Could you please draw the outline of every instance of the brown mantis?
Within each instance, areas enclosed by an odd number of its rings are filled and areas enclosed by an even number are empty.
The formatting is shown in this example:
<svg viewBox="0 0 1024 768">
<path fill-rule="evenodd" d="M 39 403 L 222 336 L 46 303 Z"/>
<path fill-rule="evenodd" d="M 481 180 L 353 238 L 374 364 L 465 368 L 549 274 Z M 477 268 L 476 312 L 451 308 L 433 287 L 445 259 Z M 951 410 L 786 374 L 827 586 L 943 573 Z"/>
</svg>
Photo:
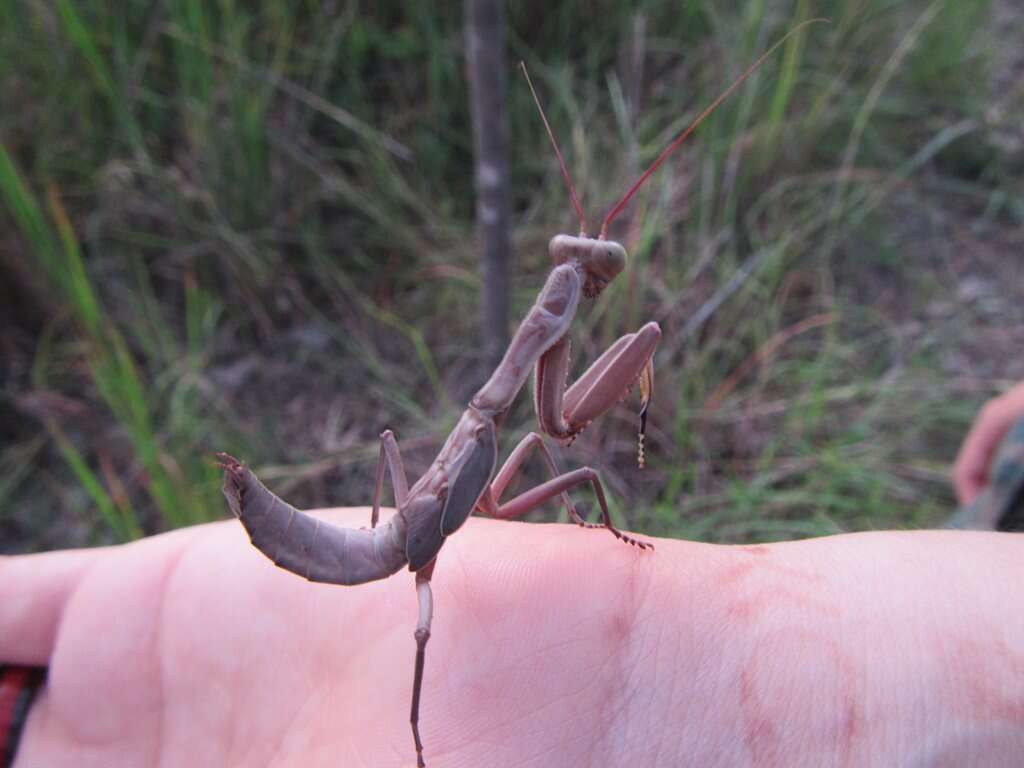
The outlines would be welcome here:
<svg viewBox="0 0 1024 768">
<path fill-rule="evenodd" d="M 535 407 L 541 432 L 560 441 L 571 441 L 591 422 L 620 401 L 638 383 L 641 390 L 640 460 L 642 465 L 645 420 L 653 383 L 653 355 L 662 333 L 654 321 L 614 342 L 568 389 L 569 353 L 568 332 L 582 297 L 595 298 L 625 267 L 626 251 L 621 244 L 606 239 L 608 225 L 655 170 L 717 106 L 774 52 L 786 39 L 811 21 L 798 25 L 761 56 L 663 151 L 604 219 L 598 238 L 587 237 L 584 214 L 547 120 L 537 102 L 580 222 L 580 236 L 558 235 L 550 241 L 549 252 L 555 264 L 535 302 L 520 325 L 496 371 L 471 400 L 432 464 L 410 489 L 398 444 L 390 429 L 381 433 L 370 528 L 350 529 L 333 526 L 293 508 L 265 488 L 245 465 L 227 454 L 218 455 L 225 472 L 223 489 L 230 509 L 244 524 L 253 545 L 280 567 L 314 582 L 353 585 L 389 577 L 405 566 L 414 572 L 420 615 L 415 633 L 416 653 L 410 718 L 419 768 L 425 767 L 418 724 L 425 651 L 430 635 L 433 602 L 430 582 L 440 549 L 474 511 L 502 519 L 515 518 L 559 496 L 571 520 L 584 528 L 607 528 L 617 539 L 643 550 L 653 546 L 623 533 L 613 525 L 598 472 L 586 466 L 560 475 L 540 433 L 530 432 L 514 449 L 498 470 L 498 428 L 530 373 L 535 368 Z M 501 497 L 532 451 L 537 451 L 553 478 L 504 502 Z M 567 491 L 589 482 L 601 509 L 601 524 L 586 522 L 576 511 Z M 385 466 L 390 474 L 397 510 L 390 519 L 378 527 Z"/>
</svg>

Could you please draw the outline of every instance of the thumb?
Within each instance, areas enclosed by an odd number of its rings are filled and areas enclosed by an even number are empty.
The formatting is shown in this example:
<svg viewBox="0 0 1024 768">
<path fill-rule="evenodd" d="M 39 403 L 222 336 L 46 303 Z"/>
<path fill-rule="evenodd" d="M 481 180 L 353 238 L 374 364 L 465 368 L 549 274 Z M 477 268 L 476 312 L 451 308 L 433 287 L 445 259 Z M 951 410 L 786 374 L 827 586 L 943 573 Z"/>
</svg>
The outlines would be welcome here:
<svg viewBox="0 0 1024 768">
<path fill-rule="evenodd" d="M 998 407 L 998 401 L 993 401 L 983 408 L 960 449 L 953 471 L 954 488 L 961 504 L 970 504 L 987 484 L 990 464 L 997 448 L 1008 428 L 1011 420 L 1002 408 Z"/>
</svg>

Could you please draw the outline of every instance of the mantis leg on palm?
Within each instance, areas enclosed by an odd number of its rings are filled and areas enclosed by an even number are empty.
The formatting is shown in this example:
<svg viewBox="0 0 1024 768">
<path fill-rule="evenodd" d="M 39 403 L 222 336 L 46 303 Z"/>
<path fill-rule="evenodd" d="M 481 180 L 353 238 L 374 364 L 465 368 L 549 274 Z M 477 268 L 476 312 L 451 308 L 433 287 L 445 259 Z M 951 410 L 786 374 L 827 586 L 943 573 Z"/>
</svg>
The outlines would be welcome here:
<svg viewBox="0 0 1024 768">
<path fill-rule="evenodd" d="M 560 474 L 552 456 L 539 433 L 530 432 L 517 444 L 495 476 L 492 482 L 478 503 L 478 509 L 482 514 L 492 517 L 498 517 L 499 499 L 532 451 L 538 451 L 546 468 L 552 477 L 556 477 Z M 563 492 L 562 501 L 568 515 L 575 522 L 583 523 L 568 494 Z"/>
<path fill-rule="evenodd" d="M 641 541 L 619 531 L 612 522 L 600 478 L 596 470 L 589 467 L 583 467 L 557 476 L 520 494 L 509 501 L 487 511 L 490 516 L 500 519 L 513 519 L 537 508 L 549 500 L 560 495 L 564 497 L 569 489 L 589 482 L 594 490 L 602 516 L 602 524 L 588 523 L 575 515 L 575 522 L 585 528 L 605 528 L 619 540 L 642 549 L 653 549 L 653 545 Z"/>
<path fill-rule="evenodd" d="M 419 707 L 425 658 L 426 645 L 429 639 L 433 613 L 433 602 L 430 582 L 437 559 L 416 573 L 415 579 L 419 612 L 419 618 L 414 635 L 417 647 L 414 671 L 414 681 L 410 717 L 410 721 L 414 738 L 414 744 L 417 754 L 417 768 L 425 768 L 423 757 L 423 746 L 419 731 Z"/>
</svg>

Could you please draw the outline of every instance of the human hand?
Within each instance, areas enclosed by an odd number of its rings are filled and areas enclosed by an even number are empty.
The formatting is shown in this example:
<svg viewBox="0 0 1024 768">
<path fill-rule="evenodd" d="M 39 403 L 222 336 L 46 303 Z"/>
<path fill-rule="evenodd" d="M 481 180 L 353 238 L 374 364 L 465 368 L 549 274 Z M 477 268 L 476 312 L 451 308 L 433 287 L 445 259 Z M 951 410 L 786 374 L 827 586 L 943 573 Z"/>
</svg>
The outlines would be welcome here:
<svg viewBox="0 0 1024 768">
<path fill-rule="evenodd" d="M 463 766 L 1017 765 L 1024 745 L 1024 614 L 1017 610 L 1023 538 L 1005 534 L 954 532 L 870 533 L 764 546 L 728 547 L 659 539 L 655 553 L 627 548 L 606 533 L 563 526 L 472 520 L 443 548 L 434 577 L 435 627 L 428 651 L 420 723 L 430 767 Z M 15 766 L 411 766 L 416 760 L 408 725 L 417 608 L 411 574 L 353 588 L 311 584 L 275 567 L 250 546 L 237 522 L 193 527 L 119 547 L 0 559 L 0 661 L 50 665 L 49 677 L 29 716 Z M 366 509 L 329 512 L 342 525 L 365 525 Z"/>
<path fill-rule="evenodd" d="M 961 447 L 953 469 L 953 479 L 955 491 L 960 505 L 971 504 L 977 496 L 990 482 L 990 469 L 996 451 L 1013 423 L 1024 416 L 1024 381 L 1005 393 L 992 399 L 981 409 Z"/>
</svg>

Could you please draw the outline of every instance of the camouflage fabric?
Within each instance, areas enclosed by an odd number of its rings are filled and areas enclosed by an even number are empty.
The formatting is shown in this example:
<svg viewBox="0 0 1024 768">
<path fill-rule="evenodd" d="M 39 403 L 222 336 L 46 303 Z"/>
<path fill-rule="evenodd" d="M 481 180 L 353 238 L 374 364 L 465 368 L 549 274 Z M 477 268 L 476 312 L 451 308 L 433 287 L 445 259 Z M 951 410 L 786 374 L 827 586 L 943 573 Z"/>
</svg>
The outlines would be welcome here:
<svg viewBox="0 0 1024 768">
<path fill-rule="evenodd" d="M 1012 425 L 996 454 L 991 473 L 992 484 L 980 494 L 972 504 L 961 507 L 945 526 L 949 528 L 1012 531 L 1024 531 L 1024 418 Z"/>
</svg>

